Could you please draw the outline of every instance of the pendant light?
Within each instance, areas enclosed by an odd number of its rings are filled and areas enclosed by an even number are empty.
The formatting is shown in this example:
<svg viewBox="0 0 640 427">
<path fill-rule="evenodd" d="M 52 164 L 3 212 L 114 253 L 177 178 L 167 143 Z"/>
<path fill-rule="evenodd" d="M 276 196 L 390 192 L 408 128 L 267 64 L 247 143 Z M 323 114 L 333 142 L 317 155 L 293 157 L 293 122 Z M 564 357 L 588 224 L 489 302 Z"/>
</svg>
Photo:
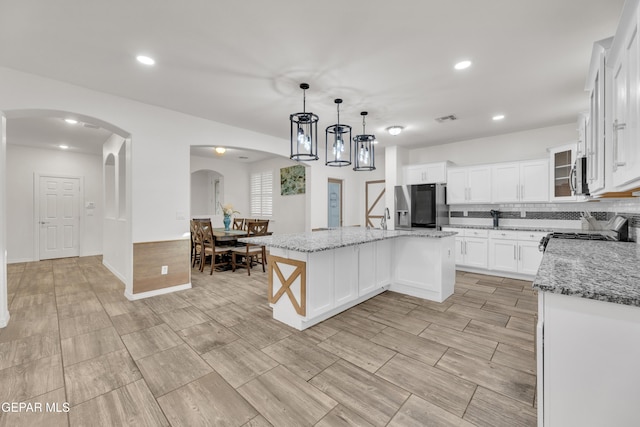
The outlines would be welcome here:
<svg viewBox="0 0 640 427">
<path fill-rule="evenodd" d="M 361 112 L 363 130 L 361 135 L 356 135 L 353 140 L 354 144 L 355 157 L 354 158 L 354 171 L 371 171 L 376 169 L 375 164 L 374 145 L 377 141 L 375 135 L 370 135 L 366 134 L 365 126 L 365 118 L 368 113 L 365 111 Z"/>
<path fill-rule="evenodd" d="M 325 164 L 329 166 L 341 167 L 351 165 L 351 126 L 342 124 L 340 124 L 339 112 L 340 104 L 343 102 L 342 99 L 334 99 L 337 106 L 337 123 L 326 128 L 326 160 Z"/>
<path fill-rule="evenodd" d="M 290 138 L 291 150 L 290 158 L 297 161 L 305 161 L 318 160 L 317 149 L 317 124 L 319 119 L 317 115 L 310 112 L 306 112 L 306 91 L 310 86 L 306 83 L 301 83 L 299 88 L 303 89 L 303 112 L 290 115 L 291 134 Z"/>
</svg>

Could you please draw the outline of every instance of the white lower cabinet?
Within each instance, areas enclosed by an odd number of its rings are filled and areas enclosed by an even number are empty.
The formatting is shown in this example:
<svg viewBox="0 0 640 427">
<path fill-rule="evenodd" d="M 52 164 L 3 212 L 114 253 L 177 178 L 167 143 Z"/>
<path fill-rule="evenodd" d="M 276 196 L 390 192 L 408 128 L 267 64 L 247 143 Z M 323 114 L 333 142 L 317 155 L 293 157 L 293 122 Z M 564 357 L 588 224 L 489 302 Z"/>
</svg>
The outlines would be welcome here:
<svg viewBox="0 0 640 427">
<path fill-rule="evenodd" d="M 543 253 L 539 251 L 538 247 L 540 240 L 548 233 L 544 232 L 533 232 L 493 230 L 489 234 L 489 269 L 494 270 L 524 274 L 529 275 L 535 275 L 541 262 Z"/>
<path fill-rule="evenodd" d="M 443 231 L 453 231 L 458 233 L 455 238 L 455 259 L 456 265 L 473 267 L 483 269 L 487 269 L 488 242 L 487 240 L 488 230 L 468 229 L 443 228 Z"/>
<path fill-rule="evenodd" d="M 538 371 L 538 426 L 553 427 L 577 426 L 584 427 L 617 426 L 640 426 L 640 371 L 639 367 L 640 350 L 640 307 L 619 304 L 540 291 L 538 298 L 537 355 Z"/>
<path fill-rule="evenodd" d="M 455 258 L 456 266 L 482 270 L 486 270 L 487 274 L 513 273 L 514 277 L 535 276 L 544 254 L 537 249 L 540 241 L 548 232 L 537 232 L 510 230 L 465 229 L 446 227 L 442 231 L 453 231 L 458 233 L 455 238 Z"/>
</svg>

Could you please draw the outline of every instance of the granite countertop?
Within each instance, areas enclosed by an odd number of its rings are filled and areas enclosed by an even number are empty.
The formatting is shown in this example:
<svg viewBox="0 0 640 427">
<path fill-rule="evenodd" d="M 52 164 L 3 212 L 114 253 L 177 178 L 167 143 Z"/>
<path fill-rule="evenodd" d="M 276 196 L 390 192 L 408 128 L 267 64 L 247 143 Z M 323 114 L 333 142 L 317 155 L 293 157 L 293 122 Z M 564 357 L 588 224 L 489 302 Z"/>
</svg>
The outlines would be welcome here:
<svg viewBox="0 0 640 427">
<path fill-rule="evenodd" d="M 533 283 L 533 288 L 538 290 L 627 305 L 640 306 L 640 244 L 632 242 L 617 242 L 559 239 L 550 239 L 536 277 Z"/>
<path fill-rule="evenodd" d="M 439 238 L 452 236 L 458 233 L 432 230 L 415 230 L 410 231 L 400 230 L 388 230 L 347 227 L 305 233 L 285 234 L 257 237 L 242 238 L 238 241 L 301 252 L 316 252 L 361 244 L 404 236 L 428 238 Z"/>
<path fill-rule="evenodd" d="M 554 232 L 576 233 L 587 234 L 606 234 L 606 230 L 584 230 L 577 228 L 540 227 L 514 226 L 501 226 L 497 227 L 478 225 L 461 225 L 458 224 L 454 225 L 447 225 L 442 227 L 447 228 L 470 229 L 502 230 L 511 231 L 548 232 L 549 233 Z"/>
</svg>

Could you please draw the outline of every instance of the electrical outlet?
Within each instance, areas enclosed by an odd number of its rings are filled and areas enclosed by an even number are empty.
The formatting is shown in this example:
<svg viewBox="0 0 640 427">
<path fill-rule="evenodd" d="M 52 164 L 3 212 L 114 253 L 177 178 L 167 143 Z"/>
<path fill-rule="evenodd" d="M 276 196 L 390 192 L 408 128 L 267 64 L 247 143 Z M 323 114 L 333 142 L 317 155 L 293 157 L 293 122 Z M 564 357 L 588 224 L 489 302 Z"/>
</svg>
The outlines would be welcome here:
<svg viewBox="0 0 640 427">
<path fill-rule="evenodd" d="M 161 274 L 164 275 L 168 274 L 168 266 L 164 265 L 166 266 L 162 266 L 161 270 Z"/>
</svg>

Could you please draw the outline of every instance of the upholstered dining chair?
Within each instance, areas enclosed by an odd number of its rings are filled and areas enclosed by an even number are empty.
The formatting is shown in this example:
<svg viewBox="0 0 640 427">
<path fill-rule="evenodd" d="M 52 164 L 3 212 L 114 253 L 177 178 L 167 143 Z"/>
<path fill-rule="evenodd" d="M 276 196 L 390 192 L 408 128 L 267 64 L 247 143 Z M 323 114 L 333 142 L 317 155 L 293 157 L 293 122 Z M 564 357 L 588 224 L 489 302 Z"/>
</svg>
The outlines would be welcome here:
<svg viewBox="0 0 640 427">
<path fill-rule="evenodd" d="M 232 271 L 235 272 L 237 266 L 246 268 L 249 276 L 253 262 L 262 264 L 263 272 L 265 272 L 266 254 L 266 248 L 264 246 L 247 243 L 242 247 L 232 247 Z M 249 237 L 266 235 L 268 231 L 268 220 L 261 221 L 249 221 L 247 227 L 247 232 Z M 244 256 L 244 262 L 239 264 L 238 260 Z"/>
</svg>

